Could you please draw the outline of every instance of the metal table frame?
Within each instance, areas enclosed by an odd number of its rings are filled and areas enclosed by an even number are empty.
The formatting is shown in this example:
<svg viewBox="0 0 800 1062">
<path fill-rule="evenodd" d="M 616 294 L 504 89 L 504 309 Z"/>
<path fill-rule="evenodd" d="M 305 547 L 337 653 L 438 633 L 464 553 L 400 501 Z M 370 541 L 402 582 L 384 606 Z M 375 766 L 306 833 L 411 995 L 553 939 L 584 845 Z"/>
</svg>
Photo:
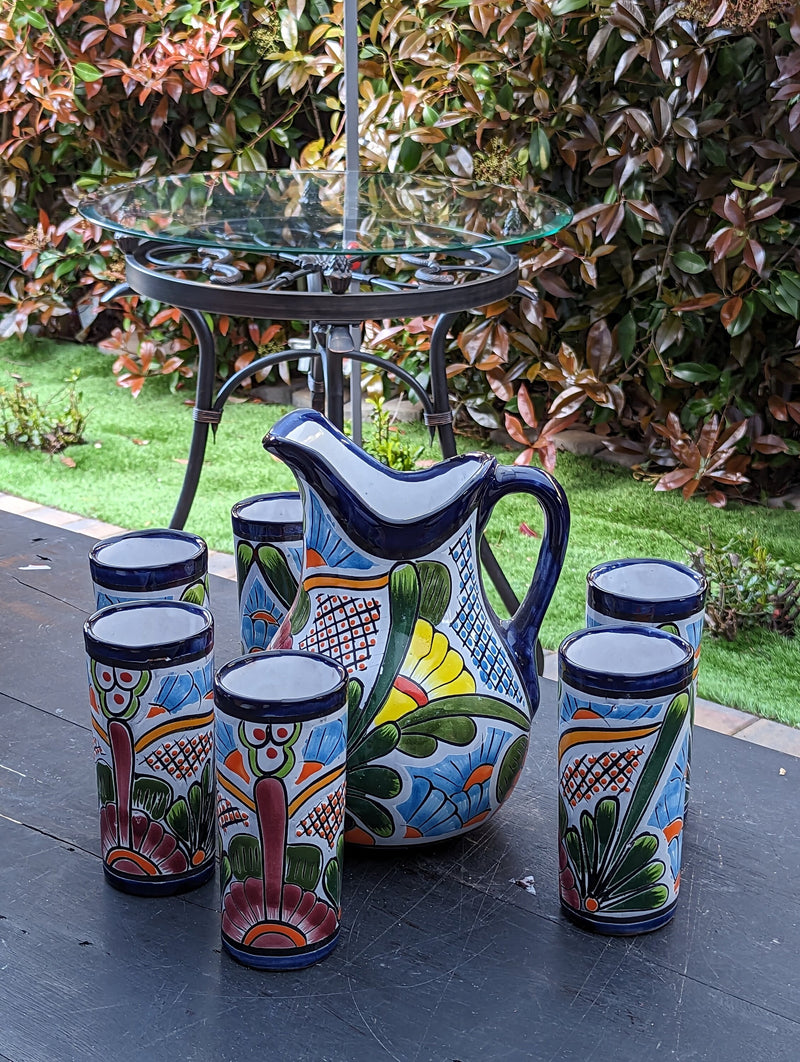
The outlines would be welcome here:
<svg viewBox="0 0 800 1062">
<path fill-rule="evenodd" d="M 122 236 L 117 239 L 126 259 L 127 281 L 106 294 L 106 302 L 128 291 L 178 308 L 195 334 L 199 354 L 192 436 L 183 484 L 169 527 L 183 528 L 194 500 L 205 456 L 209 428 L 216 432 L 227 399 L 249 378 L 282 362 L 312 357 L 309 385 L 313 408 L 325 413 L 338 429 L 344 428 L 343 358 L 384 369 L 405 384 L 421 402 L 425 426 L 437 437 L 444 458 L 457 454 L 446 376 L 445 341 L 459 313 L 508 297 L 518 291 L 518 258 L 504 246 L 480 246 L 447 253 L 447 264 L 441 265 L 435 256 L 399 256 L 416 271 L 413 281 L 395 281 L 364 270 L 371 257 L 360 251 L 350 256 L 313 255 L 301 252 L 272 256 L 281 268 L 259 283 L 247 282 L 228 250 Z M 216 347 L 206 314 L 227 314 L 251 319 L 307 321 L 310 339 L 305 349 L 288 349 L 262 356 L 228 378 L 215 396 Z M 410 317 L 437 314 L 429 351 L 430 393 L 410 372 L 371 351 L 358 349 L 354 340 L 366 320 Z M 520 603 L 484 538 L 480 554 L 485 569 L 509 613 L 515 612 Z"/>
</svg>

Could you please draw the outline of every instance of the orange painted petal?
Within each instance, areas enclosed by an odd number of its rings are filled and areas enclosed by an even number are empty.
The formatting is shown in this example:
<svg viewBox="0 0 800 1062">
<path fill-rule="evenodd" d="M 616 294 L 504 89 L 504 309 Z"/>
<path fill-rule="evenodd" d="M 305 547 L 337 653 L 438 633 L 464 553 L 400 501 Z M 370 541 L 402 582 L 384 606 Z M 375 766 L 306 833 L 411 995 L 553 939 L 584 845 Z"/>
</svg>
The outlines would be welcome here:
<svg viewBox="0 0 800 1062">
<path fill-rule="evenodd" d="M 318 771 L 323 767 L 322 762 L 309 760 L 304 763 L 295 783 L 299 784 Z"/>
<path fill-rule="evenodd" d="M 675 818 L 664 830 L 664 835 L 669 845 L 681 832 L 683 828 L 683 820 L 680 818 Z"/>
<path fill-rule="evenodd" d="M 166 709 L 156 704 L 153 704 L 147 714 L 147 718 L 152 718 L 164 714 L 168 714 Z"/>
<path fill-rule="evenodd" d="M 577 719 L 597 719 L 601 718 L 600 714 L 588 708 L 582 708 L 575 712 L 572 718 Z"/>
<path fill-rule="evenodd" d="M 306 566 L 310 568 L 315 567 L 324 566 L 326 562 L 322 556 L 314 548 L 306 547 Z"/>
<path fill-rule="evenodd" d="M 231 771 L 239 776 L 248 784 L 250 780 L 250 776 L 245 767 L 240 749 L 234 749 L 224 760 L 225 766 Z"/>
<path fill-rule="evenodd" d="M 359 827 L 352 827 L 346 831 L 344 836 L 346 842 L 366 846 L 375 846 L 375 839 L 368 833 Z"/>
<path fill-rule="evenodd" d="M 479 784 L 487 780 L 491 777 L 492 770 L 492 766 L 488 764 L 479 764 L 472 772 L 465 782 L 462 790 L 466 792 L 472 785 Z"/>
<path fill-rule="evenodd" d="M 404 837 L 411 839 L 416 838 L 420 838 L 424 835 L 417 828 L 407 825 L 405 828 L 405 832 Z"/>
</svg>

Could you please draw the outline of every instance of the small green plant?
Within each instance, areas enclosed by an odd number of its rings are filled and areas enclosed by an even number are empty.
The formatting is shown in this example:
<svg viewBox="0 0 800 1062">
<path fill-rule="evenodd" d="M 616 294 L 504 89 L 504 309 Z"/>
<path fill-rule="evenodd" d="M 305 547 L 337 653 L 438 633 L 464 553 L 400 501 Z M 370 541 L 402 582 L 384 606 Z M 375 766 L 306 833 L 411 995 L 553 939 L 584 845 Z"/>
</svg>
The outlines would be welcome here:
<svg viewBox="0 0 800 1062">
<path fill-rule="evenodd" d="M 714 536 L 710 528 L 706 528 L 708 544 L 687 550 L 691 565 L 709 580 L 709 588 L 706 609 L 706 627 L 712 634 L 733 640 L 740 631 L 755 627 L 766 627 L 786 636 L 794 636 L 800 621 L 800 565 L 773 558 L 760 541 L 758 535 L 740 532 L 723 542 Z"/>
<path fill-rule="evenodd" d="M 80 369 L 75 369 L 67 376 L 65 389 L 56 393 L 44 405 L 30 387 L 19 378 L 15 378 L 13 389 L 0 388 L 0 438 L 5 445 L 34 450 L 40 450 L 52 454 L 60 452 L 68 446 L 83 443 L 83 434 L 87 418 L 80 408 L 82 394 L 76 388 L 80 373 Z"/>
<path fill-rule="evenodd" d="M 372 431 L 364 441 L 364 450 L 383 464 L 397 471 L 412 471 L 423 452 L 423 447 L 412 448 L 393 423 L 393 417 L 385 408 L 383 396 L 368 398 L 374 407 L 371 417 Z"/>
</svg>

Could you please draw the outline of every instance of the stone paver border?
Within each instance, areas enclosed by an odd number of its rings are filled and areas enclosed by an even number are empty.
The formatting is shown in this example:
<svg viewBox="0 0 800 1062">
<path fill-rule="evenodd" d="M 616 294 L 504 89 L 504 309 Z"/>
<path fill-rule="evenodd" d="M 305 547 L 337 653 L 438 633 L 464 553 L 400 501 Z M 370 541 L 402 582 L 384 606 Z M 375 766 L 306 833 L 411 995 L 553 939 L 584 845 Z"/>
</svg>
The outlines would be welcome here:
<svg viewBox="0 0 800 1062">
<path fill-rule="evenodd" d="M 735 709 L 697 698 L 695 723 L 702 727 L 800 758 L 800 730 Z M 0 510 L 20 515 L 45 524 L 77 532 L 99 540 L 122 532 L 126 529 L 97 520 L 84 517 L 20 498 L 0 491 Z M 212 574 L 231 580 L 236 580 L 235 560 L 231 554 L 209 550 L 209 570 Z M 557 653 L 545 651 L 544 677 L 557 680 Z"/>
</svg>

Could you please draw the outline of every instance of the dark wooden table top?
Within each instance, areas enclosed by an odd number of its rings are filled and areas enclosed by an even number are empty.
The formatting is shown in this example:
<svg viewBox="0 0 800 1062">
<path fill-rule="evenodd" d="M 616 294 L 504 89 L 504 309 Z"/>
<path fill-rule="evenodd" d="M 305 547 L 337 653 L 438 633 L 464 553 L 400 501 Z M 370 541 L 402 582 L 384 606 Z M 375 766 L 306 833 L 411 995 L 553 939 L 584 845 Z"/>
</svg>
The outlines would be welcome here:
<svg viewBox="0 0 800 1062">
<path fill-rule="evenodd" d="M 584 932 L 564 920 L 558 906 L 556 844 L 555 686 L 546 680 L 523 778 L 504 807 L 485 828 L 434 849 L 407 853 L 346 853 L 341 944 L 323 963 L 297 973 L 263 973 L 240 967 L 221 952 L 216 882 L 178 898 L 146 899 L 124 896 L 102 878 L 82 631 L 91 603 L 86 537 L 0 512 L 0 1059 L 16 1062 L 183 1062 L 187 1060 L 400 1060 L 404 1062 L 586 1062 L 678 1059 L 682 1062 L 796 1062 L 800 1056 L 800 833 L 797 828 L 800 763 L 787 755 L 701 729 L 696 730 L 691 814 L 686 829 L 681 890 L 676 915 L 668 926 L 650 935 L 617 940 Z M 235 585 L 212 577 L 218 664 L 238 653 Z"/>
</svg>

